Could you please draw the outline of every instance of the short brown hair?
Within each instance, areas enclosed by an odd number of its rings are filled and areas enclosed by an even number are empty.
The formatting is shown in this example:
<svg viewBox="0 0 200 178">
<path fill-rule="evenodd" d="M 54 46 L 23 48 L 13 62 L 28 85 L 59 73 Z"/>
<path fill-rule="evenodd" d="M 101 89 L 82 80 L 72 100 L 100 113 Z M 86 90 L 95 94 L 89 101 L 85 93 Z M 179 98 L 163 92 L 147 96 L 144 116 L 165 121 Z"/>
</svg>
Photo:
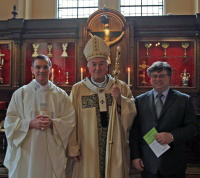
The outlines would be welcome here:
<svg viewBox="0 0 200 178">
<path fill-rule="evenodd" d="M 166 70 L 167 71 L 167 75 L 170 76 L 172 75 L 172 70 L 170 65 L 166 62 L 156 61 L 158 62 L 154 62 L 147 70 L 147 74 L 150 76 L 152 72 L 156 72 L 154 71 L 161 72 L 162 70 Z"/>
<path fill-rule="evenodd" d="M 45 55 L 41 54 L 40 54 L 32 60 L 32 67 L 34 67 L 34 64 L 35 60 L 46 60 L 48 63 L 50 67 L 52 67 L 52 63 L 50 59 L 48 59 L 50 58 Z"/>
</svg>

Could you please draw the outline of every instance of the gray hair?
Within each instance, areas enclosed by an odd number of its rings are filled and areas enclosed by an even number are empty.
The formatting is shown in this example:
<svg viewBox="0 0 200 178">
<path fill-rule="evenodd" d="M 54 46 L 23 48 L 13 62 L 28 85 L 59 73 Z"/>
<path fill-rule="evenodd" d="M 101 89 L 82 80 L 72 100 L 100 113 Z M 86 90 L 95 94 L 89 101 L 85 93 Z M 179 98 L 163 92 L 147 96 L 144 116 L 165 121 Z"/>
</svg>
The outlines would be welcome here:
<svg viewBox="0 0 200 178">
<path fill-rule="evenodd" d="M 170 76 L 172 75 L 172 70 L 170 65 L 166 62 L 156 61 L 158 62 L 154 62 L 147 70 L 147 74 L 150 76 L 152 72 L 161 72 L 162 70 L 166 70 L 167 71 L 167 75 Z"/>
</svg>

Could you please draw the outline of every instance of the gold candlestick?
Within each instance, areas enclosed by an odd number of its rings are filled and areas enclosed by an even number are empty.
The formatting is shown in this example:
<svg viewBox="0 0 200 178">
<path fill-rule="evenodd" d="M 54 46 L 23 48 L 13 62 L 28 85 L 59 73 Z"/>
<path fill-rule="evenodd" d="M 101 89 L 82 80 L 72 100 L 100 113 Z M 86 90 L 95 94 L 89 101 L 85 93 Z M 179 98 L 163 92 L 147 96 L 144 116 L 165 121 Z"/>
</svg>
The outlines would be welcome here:
<svg viewBox="0 0 200 178">
<path fill-rule="evenodd" d="M 148 49 L 153 45 L 151 43 L 147 42 L 145 44 L 145 48 L 147 49 L 146 56 L 149 56 Z"/>
<path fill-rule="evenodd" d="M 62 43 L 63 51 L 62 55 L 60 56 L 63 57 L 68 57 L 68 55 L 66 51 L 67 49 L 68 43 Z"/>
<path fill-rule="evenodd" d="M 144 60 L 142 65 L 139 65 L 139 67 L 143 70 L 143 74 L 139 75 L 140 76 L 142 77 L 142 81 L 141 85 L 146 85 L 147 83 L 145 79 L 146 79 L 145 75 L 146 77 L 145 72 L 147 67 L 149 67 L 149 65 L 146 65 L 146 62 Z"/>
<path fill-rule="evenodd" d="M 169 46 L 169 43 L 168 42 L 164 42 L 160 45 L 164 48 L 164 57 L 166 57 L 167 56 L 166 51 L 166 50 Z"/>
<path fill-rule="evenodd" d="M 4 62 L 4 59 L 2 57 L 6 55 L 4 54 L 2 54 L 0 49 L 0 83 L 1 85 L 4 81 L 3 77 L 2 79 L 2 74 Z"/>
<path fill-rule="evenodd" d="M 69 72 L 66 72 L 66 80 L 65 84 L 67 84 L 68 86 L 69 82 L 68 80 L 69 76 Z"/>
<path fill-rule="evenodd" d="M 182 44 L 182 48 L 184 48 L 184 57 L 187 57 L 186 50 L 188 48 L 189 44 L 189 42 L 183 42 Z"/>
<path fill-rule="evenodd" d="M 4 59 L 0 59 L 0 66 L 3 66 L 4 62 Z"/>
<path fill-rule="evenodd" d="M 48 52 L 47 56 L 50 57 L 52 57 L 52 55 L 51 51 L 53 46 L 51 45 L 53 44 L 49 44 L 48 47 Z"/>
<path fill-rule="evenodd" d="M 32 57 L 37 57 L 38 55 L 38 51 L 37 53 L 39 46 L 38 42 L 37 44 L 34 44 L 36 43 L 32 44 L 34 50 L 34 54 L 33 52 Z"/>
</svg>

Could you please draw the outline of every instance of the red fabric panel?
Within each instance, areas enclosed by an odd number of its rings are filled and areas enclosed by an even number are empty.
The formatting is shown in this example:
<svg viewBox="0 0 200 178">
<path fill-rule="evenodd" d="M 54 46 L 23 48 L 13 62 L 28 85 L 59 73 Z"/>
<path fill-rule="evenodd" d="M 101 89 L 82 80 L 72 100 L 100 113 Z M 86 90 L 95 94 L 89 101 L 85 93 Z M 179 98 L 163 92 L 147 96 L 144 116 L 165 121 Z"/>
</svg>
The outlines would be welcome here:
<svg viewBox="0 0 200 178">
<path fill-rule="evenodd" d="M 172 75 L 171 86 L 178 87 L 182 87 L 181 72 L 182 74 L 185 68 L 190 75 L 189 84 L 188 88 L 189 87 L 195 87 L 196 83 L 195 78 L 195 73 L 196 69 L 195 68 L 194 47 L 194 42 L 190 41 L 189 40 L 189 45 L 187 49 L 186 48 L 186 53 L 187 57 L 184 57 L 184 50 L 181 45 L 182 43 L 183 42 L 169 41 L 169 46 L 166 50 L 166 57 L 164 57 L 164 49 L 161 45 L 157 46 L 154 45 L 158 42 L 149 42 L 153 45 L 148 49 L 149 56 L 147 56 L 147 50 L 145 47 L 145 43 L 147 42 L 139 42 L 139 48 L 138 70 L 138 86 L 142 86 L 142 78 L 141 74 L 143 74 L 142 70 L 139 66 L 143 64 L 144 60 L 148 66 L 151 66 L 153 62 L 158 61 L 163 61 L 168 62 L 171 66 L 173 71 Z M 147 86 L 150 86 L 150 79 L 147 74 L 145 69 L 145 81 L 147 82 Z"/>
<path fill-rule="evenodd" d="M 2 85 L 10 85 L 11 78 L 10 80 L 11 72 L 11 58 L 10 60 L 11 56 L 11 44 L 0 44 L 1 54 L 3 54 L 6 56 L 2 56 L 1 59 L 4 59 L 4 63 L 2 69 L 2 76 L 1 76 L 3 79 L 4 80 Z"/>
<path fill-rule="evenodd" d="M 67 51 L 68 57 L 61 57 L 61 56 L 63 52 L 62 43 L 52 43 L 52 47 L 53 45 L 51 52 L 53 57 L 50 57 L 51 60 L 53 65 L 52 67 L 54 70 L 54 83 L 57 85 L 65 85 L 66 81 L 66 72 L 70 73 L 69 74 L 69 79 L 68 77 L 69 85 L 73 85 L 76 81 L 76 71 L 75 64 L 76 61 L 75 56 L 76 58 L 75 43 L 73 42 L 69 43 L 68 42 Z M 32 45 L 32 43 L 28 43 L 26 47 L 26 84 L 30 82 L 32 79 L 31 67 L 32 59 L 33 59 L 32 55 L 34 51 Z M 46 43 L 39 43 L 38 54 L 42 54 L 47 55 L 48 53 L 48 44 Z M 51 73 L 50 75 L 50 80 L 51 78 Z M 60 69 L 60 74 L 59 72 Z"/>
<path fill-rule="evenodd" d="M 7 109 L 8 105 L 8 102 L 0 101 L 0 109 Z"/>
</svg>

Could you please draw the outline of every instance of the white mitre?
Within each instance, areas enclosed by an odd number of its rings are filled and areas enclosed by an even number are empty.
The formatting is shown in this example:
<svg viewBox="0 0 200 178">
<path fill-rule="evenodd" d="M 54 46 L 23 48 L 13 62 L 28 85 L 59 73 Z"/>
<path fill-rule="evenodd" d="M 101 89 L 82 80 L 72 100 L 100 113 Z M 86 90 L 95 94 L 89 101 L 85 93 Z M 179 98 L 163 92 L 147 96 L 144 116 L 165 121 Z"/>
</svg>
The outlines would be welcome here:
<svg viewBox="0 0 200 178">
<path fill-rule="evenodd" d="M 94 35 L 87 43 L 85 47 L 83 52 L 87 60 L 88 61 L 94 58 L 98 57 L 105 58 L 107 61 L 108 56 L 110 53 L 110 49 L 103 40 L 99 37 L 95 35 Z"/>
</svg>

